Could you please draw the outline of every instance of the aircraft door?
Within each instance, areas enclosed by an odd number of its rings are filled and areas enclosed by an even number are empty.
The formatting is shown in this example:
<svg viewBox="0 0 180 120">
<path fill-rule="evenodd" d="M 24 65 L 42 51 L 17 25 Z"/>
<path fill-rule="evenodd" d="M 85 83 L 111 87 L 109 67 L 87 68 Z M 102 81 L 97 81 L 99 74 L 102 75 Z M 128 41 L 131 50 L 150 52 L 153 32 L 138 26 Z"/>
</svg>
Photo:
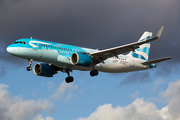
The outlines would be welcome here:
<svg viewBox="0 0 180 120">
<path fill-rule="evenodd" d="M 130 61 L 130 67 L 134 67 L 134 58 L 133 57 L 129 57 Z"/>
</svg>

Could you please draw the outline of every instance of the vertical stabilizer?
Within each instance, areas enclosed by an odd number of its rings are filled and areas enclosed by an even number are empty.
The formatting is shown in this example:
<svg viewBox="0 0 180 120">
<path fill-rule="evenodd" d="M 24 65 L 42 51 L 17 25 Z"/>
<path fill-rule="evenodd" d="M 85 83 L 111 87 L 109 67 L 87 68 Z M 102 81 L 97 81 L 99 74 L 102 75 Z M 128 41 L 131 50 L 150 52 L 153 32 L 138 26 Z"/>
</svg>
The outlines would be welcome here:
<svg viewBox="0 0 180 120">
<path fill-rule="evenodd" d="M 150 48 L 151 43 L 149 42 L 150 43 L 146 43 L 139 46 L 141 48 L 136 49 L 134 52 L 129 52 L 131 53 L 127 54 L 135 58 L 141 59 L 145 61 L 148 61 L 149 56 Z M 152 32 L 144 32 L 144 33 L 141 37 L 138 42 L 144 41 L 148 39 L 152 38 Z"/>
</svg>

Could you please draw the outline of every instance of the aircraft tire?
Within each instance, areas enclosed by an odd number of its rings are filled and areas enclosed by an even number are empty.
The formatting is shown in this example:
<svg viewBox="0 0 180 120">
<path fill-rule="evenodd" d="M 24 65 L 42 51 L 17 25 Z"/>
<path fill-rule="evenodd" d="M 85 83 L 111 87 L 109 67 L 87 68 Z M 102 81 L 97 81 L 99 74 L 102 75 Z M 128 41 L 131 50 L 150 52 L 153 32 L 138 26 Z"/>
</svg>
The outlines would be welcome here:
<svg viewBox="0 0 180 120">
<path fill-rule="evenodd" d="M 66 83 L 70 83 L 74 81 L 74 78 L 71 76 L 70 76 L 65 79 Z"/>
<path fill-rule="evenodd" d="M 94 70 L 94 74 L 96 77 L 99 73 L 98 70 Z"/>
<path fill-rule="evenodd" d="M 27 67 L 27 71 L 31 71 L 32 69 L 32 67 Z"/>
<path fill-rule="evenodd" d="M 95 76 L 93 71 L 90 71 L 90 74 L 93 78 Z"/>
<path fill-rule="evenodd" d="M 98 70 L 92 70 L 90 73 L 91 76 L 93 77 L 98 75 L 99 74 Z"/>
</svg>

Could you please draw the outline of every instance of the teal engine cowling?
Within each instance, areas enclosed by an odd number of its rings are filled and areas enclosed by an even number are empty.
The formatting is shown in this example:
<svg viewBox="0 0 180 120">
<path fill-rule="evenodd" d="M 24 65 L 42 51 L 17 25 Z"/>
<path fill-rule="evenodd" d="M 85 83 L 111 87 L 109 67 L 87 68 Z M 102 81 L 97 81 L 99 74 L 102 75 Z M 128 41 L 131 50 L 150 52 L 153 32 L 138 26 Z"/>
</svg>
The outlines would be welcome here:
<svg viewBox="0 0 180 120">
<path fill-rule="evenodd" d="M 149 64 L 149 67 L 152 68 L 156 68 L 156 64 L 154 62 L 153 64 Z"/>
<path fill-rule="evenodd" d="M 70 58 L 70 60 L 73 65 L 77 65 L 81 66 L 88 67 L 90 66 L 93 60 L 92 60 L 91 56 L 88 55 L 84 53 L 73 53 Z"/>
<path fill-rule="evenodd" d="M 54 74 L 56 74 L 56 72 L 53 66 L 47 64 L 41 63 L 37 63 L 36 65 L 35 63 L 34 69 L 34 73 L 39 76 L 48 77 L 53 77 Z"/>
</svg>

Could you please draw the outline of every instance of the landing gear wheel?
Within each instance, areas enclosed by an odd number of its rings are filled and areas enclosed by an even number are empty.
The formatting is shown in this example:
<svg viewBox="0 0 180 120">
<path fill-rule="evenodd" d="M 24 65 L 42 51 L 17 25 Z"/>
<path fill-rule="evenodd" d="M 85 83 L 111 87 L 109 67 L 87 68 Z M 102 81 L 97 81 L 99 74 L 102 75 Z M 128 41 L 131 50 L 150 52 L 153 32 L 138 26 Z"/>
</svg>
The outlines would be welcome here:
<svg viewBox="0 0 180 120">
<path fill-rule="evenodd" d="M 100 73 L 96 70 L 94 70 L 95 77 L 96 76 Z"/>
<path fill-rule="evenodd" d="M 32 67 L 27 67 L 27 71 L 31 71 L 32 69 Z"/>
<path fill-rule="evenodd" d="M 74 78 L 72 76 L 68 76 L 70 77 L 67 77 L 65 81 L 67 82 L 65 83 L 69 83 L 74 81 Z"/>
<path fill-rule="evenodd" d="M 95 76 L 93 71 L 91 71 L 90 74 L 93 78 Z"/>
<path fill-rule="evenodd" d="M 92 70 L 90 73 L 91 76 L 93 77 L 98 75 L 100 73 L 96 70 Z"/>
<path fill-rule="evenodd" d="M 31 64 L 32 66 L 33 59 L 30 59 L 29 61 L 28 59 L 29 67 L 25 68 L 28 70 L 26 71 L 31 71 L 32 69 Z"/>
</svg>

